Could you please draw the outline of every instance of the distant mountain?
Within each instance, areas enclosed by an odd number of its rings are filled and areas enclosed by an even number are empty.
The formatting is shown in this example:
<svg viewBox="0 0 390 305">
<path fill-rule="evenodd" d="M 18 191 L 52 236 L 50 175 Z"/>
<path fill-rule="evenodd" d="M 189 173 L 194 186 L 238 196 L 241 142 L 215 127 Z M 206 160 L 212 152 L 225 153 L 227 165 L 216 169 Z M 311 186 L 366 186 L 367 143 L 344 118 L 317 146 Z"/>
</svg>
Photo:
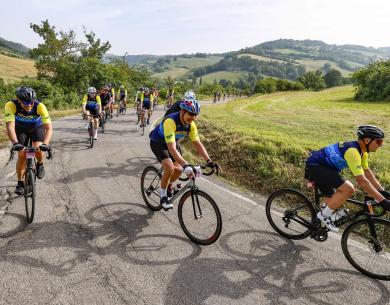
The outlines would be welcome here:
<svg viewBox="0 0 390 305">
<path fill-rule="evenodd" d="M 0 51 L 2 51 L 4 53 L 8 53 L 16 55 L 27 56 L 29 52 L 29 48 L 25 46 L 22 44 L 7 40 L 0 37 Z"/>
</svg>

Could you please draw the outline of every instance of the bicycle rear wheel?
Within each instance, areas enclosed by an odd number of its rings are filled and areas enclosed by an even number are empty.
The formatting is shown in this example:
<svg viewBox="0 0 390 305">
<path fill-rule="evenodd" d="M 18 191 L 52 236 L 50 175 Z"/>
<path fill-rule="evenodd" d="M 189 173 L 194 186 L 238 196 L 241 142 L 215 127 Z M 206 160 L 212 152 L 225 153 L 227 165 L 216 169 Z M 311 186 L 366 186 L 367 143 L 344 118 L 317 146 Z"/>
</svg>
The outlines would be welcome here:
<svg viewBox="0 0 390 305">
<path fill-rule="evenodd" d="M 291 239 L 304 239 L 310 235 L 311 231 L 309 227 L 311 225 L 312 221 L 316 217 L 314 208 L 308 198 L 299 192 L 291 189 L 281 189 L 271 194 L 266 203 L 266 213 L 268 221 L 276 232 L 285 237 Z"/>
<path fill-rule="evenodd" d="M 35 186 L 35 176 L 34 172 L 30 167 L 26 172 L 25 176 L 24 187 L 24 193 L 25 205 L 26 219 L 27 223 L 32 223 L 34 218 L 35 206 L 36 189 Z"/>
<path fill-rule="evenodd" d="M 159 211 L 162 207 L 160 204 L 160 192 L 159 194 L 160 187 L 161 173 L 158 169 L 153 166 L 149 166 L 144 169 L 141 178 L 141 188 L 142 196 L 146 204 L 151 210 L 155 211 Z"/>
<path fill-rule="evenodd" d="M 343 234 L 341 241 L 342 250 L 349 263 L 359 271 L 370 277 L 382 280 L 390 280 L 390 222 L 384 219 L 373 218 L 371 220 L 372 226 L 370 230 L 370 222 L 367 218 L 353 223 L 347 227 Z"/>
<path fill-rule="evenodd" d="M 220 211 L 214 200 L 206 193 L 200 190 L 191 191 L 191 190 L 185 193 L 184 193 L 179 202 L 178 209 L 178 216 L 181 227 L 189 239 L 198 244 L 203 245 L 209 245 L 215 242 L 219 237 L 222 231 L 222 219 Z"/>
<path fill-rule="evenodd" d="M 90 122 L 88 130 L 89 136 L 89 140 L 90 148 L 93 148 L 94 142 L 93 127 L 93 126 L 92 122 Z"/>
</svg>

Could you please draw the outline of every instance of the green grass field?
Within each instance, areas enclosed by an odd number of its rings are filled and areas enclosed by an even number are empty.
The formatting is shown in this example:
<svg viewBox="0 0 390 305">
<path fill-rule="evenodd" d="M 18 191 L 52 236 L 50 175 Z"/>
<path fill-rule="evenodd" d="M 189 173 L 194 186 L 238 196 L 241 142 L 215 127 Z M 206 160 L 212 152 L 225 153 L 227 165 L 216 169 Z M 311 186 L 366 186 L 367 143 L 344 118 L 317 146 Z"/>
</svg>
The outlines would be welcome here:
<svg viewBox="0 0 390 305">
<path fill-rule="evenodd" d="M 203 141 L 213 157 L 221 163 L 225 170 L 225 174 L 229 179 L 256 190 L 268 192 L 277 188 L 290 186 L 301 187 L 303 183 L 304 159 L 311 150 L 318 149 L 326 145 L 340 141 L 354 140 L 356 127 L 362 124 L 377 124 L 390 134 L 390 103 L 353 101 L 353 89 L 350 85 L 316 92 L 301 91 L 297 92 L 287 92 L 256 96 L 248 99 L 243 99 L 220 105 L 211 105 L 203 108 L 199 126 Z M 390 147 L 386 145 L 379 151 L 371 156 L 370 161 L 371 167 L 385 184 L 390 186 L 390 176 L 388 172 L 390 165 Z"/>
<path fill-rule="evenodd" d="M 25 76 L 34 77 L 36 76 L 36 70 L 34 66 L 34 61 L 26 59 L 18 58 L 7 56 L 0 54 L 0 78 L 3 78 L 5 81 L 7 83 L 18 80 Z"/>
<path fill-rule="evenodd" d="M 237 57 L 242 57 L 247 56 L 251 57 L 253 59 L 260 60 L 258 61 L 273 62 L 286 63 L 286 61 L 269 57 L 262 56 L 258 55 L 250 54 L 241 54 Z"/>
<path fill-rule="evenodd" d="M 201 67 L 214 64 L 224 58 L 220 56 L 208 56 L 210 57 L 202 58 L 195 57 L 189 58 L 177 57 L 176 61 L 172 60 L 169 66 L 169 70 L 159 73 L 152 75 L 158 78 L 164 78 L 168 76 L 174 78 L 178 78 L 182 77 L 192 69 Z"/>
<path fill-rule="evenodd" d="M 302 59 L 296 61 L 305 66 L 307 71 L 311 71 L 320 70 L 323 68 L 324 64 L 328 63 L 332 66 L 330 67 L 339 70 L 342 74 L 343 76 L 347 76 L 351 74 L 353 72 L 340 68 L 335 62 L 327 60 L 322 60 Z"/>
<path fill-rule="evenodd" d="M 241 78 L 245 77 L 248 73 L 244 71 L 217 71 L 219 72 L 215 72 L 207 74 L 203 76 L 202 77 L 203 82 L 213 83 L 215 79 L 218 83 L 219 80 L 224 79 L 229 80 L 233 82 L 240 79 Z"/>
</svg>

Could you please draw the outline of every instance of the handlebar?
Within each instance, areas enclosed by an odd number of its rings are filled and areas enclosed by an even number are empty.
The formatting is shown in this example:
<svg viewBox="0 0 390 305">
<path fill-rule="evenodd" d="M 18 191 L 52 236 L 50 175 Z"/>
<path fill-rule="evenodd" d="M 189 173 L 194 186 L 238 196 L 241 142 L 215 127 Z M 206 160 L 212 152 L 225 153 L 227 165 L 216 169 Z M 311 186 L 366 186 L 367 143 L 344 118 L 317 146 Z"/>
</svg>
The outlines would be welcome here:
<svg viewBox="0 0 390 305">
<path fill-rule="evenodd" d="M 25 151 L 34 152 L 41 151 L 39 147 L 37 148 L 38 147 L 29 146 L 25 146 L 21 151 Z M 51 146 L 48 146 L 48 150 L 47 151 L 43 151 L 47 153 L 47 157 L 45 157 L 49 160 L 53 158 L 53 155 Z M 14 154 L 16 150 L 12 147 L 10 149 L 10 157 L 8 161 L 9 162 L 14 159 Z"/>
</svg>

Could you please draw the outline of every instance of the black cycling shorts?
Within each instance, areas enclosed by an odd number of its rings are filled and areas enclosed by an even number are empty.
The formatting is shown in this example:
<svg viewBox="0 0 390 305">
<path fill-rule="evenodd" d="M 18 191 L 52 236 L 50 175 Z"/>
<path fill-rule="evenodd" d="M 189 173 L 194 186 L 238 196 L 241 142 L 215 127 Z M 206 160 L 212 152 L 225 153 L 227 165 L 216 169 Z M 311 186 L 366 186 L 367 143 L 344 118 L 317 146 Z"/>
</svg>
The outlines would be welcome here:
<svg viewBox="0 0 390 305">
<path fill-rule="evenodd" d="M 169 152 L 168 147 L 166 143 L 161 143 L 151 140 L 150 142 L 150 146 L 152 150 L 152 151 L 158 160 L 160 162 L 165 159 L 168 158 L 172 159 L 173 162 L 175 160 Z M 182 151 L 180 146 L 176 141 L 176 148 L 180 154 L 181 155 L 182 155 Z"/>
<path fill-rule="evenodd" d="M 151 108 L 151 102 L 149 101 L 143 101 L 142 108 L 146 110 L 150 110 Z"/>
<path fill-rule="evenodd" d="M 325 166 L 319 165 L 306 165 L 305 170 L 305 178 L 316 183 L 323 196 L 330 197 L 334 194 L 335 190 L 339 188 L 346 180 L 345 178 L 340 175 L 340 173 L 333 169 Z"/>
<path fill-rule="evenodd" d="M 33 142 L 43 142 L 44 140 L 45 130 L 43 126 L 32 126 L 34 127 L 28 126 L 21 126 L 17 124 L 16 123 L 15 129 L 17 137 L 18 143 L 24 145 L 24 146 L 28 146 L 30 137 L 32 141 Z"/>
</svg>

